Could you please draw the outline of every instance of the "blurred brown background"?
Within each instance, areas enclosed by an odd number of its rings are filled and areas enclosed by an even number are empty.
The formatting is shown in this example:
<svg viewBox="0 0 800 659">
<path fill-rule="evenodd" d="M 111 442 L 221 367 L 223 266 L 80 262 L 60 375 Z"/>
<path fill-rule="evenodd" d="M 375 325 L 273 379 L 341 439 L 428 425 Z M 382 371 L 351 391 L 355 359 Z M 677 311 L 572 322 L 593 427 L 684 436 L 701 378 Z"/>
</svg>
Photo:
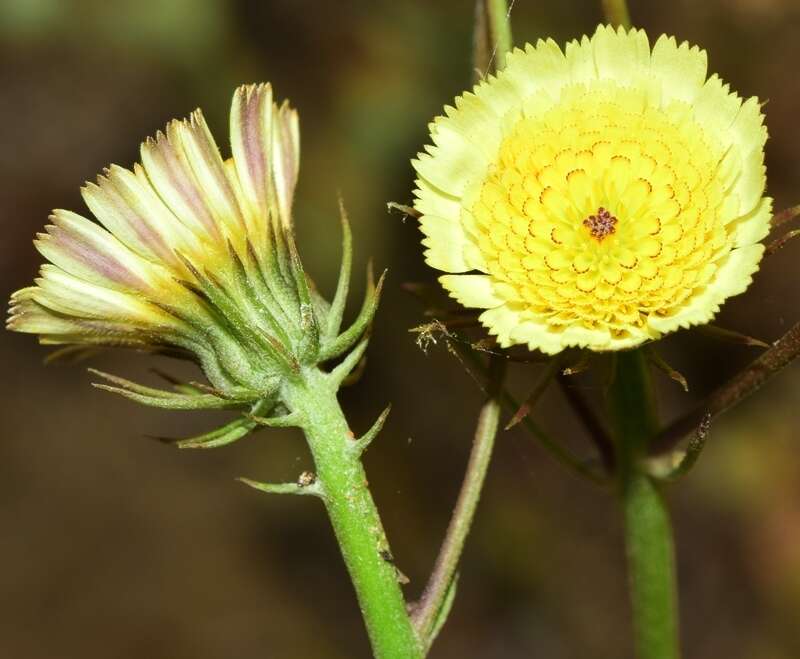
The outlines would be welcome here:
<svg viewBox="0 0 800 659">
<path fill-rule="evenodd" d="M 83 211 L 78 186 L 110 162 L 131 165 L 141 139 L 202 105 L 220 144 L 227 145 L 227 108 L 234 86 L 267 79 L 300 109 L 303 147 L 297 218 L 302 254 L 322 289 L 330 292 L 338 263 L 337 191 L 342 190 L 354 225 L 358 268 L 371 255 L 391 272 L 363 381 L 341 396 L 356 431 L 365 428 L 389 400 L 395 405 L 387 427 L 365 461 L 400 567 L 411 579 L 408 594 L 418 595 L 435 555 L 464 467 L 481 393 L 441 346 L 424 356 L 407 330 L 422 321 L 420 306 L 399 289 L 404 281 L 434 281 L 421 259 L 415 223 L 386 214 L 386 200 L 409 201 L 413 182 L 408 160 L 426 140 L 426 122 L 470 82 L 471 1 L 339 2 L 284 0 L 0 0 L 0 278 L 3 298 L 32 280 L 40 260 L 30 242 L 54 206 Z M 0 428 L 0 656 L 12 659 L 86 659 L 357 658 L 370 654 L 355 601 L 319 502 L 261 495 L 234 482 L 236 475 L 276 481 L 294 478 L 309 462 L 302 438 L 291 432 L 264 432 L 217 452 L 178 452 L 143 436 L 182 435 L 211 426 L 218 418 L 148 410 L 92 389 L 82 365 L 42 367 L 45 351 L 30 337 L 5 333 L 0 338 Z M 562 471 L 520 430 L 501 435 L 474 530 L 465 555 L 456 607 L 431 656 L 437 658 L 623 659 L 632 656 L 619 521 L 614 499 Z M 676 525 L 686 659 L 796 659 L 800 654 L 800 447 L 796 433 L 800 400 L 800 372 L 795 366 L 714 427 L 710 445 L 690 478 L 670 490 Z M 778 208 L 800 202 L 800 93 L 798 89 L 800 3 L 796 0 L 631 1 L 634 21 L 652 34 L 672 33 L 708 48 L 711 66 L 743 94 L 767 99 L 769 188 Z M 726 306 L 720 324 L 772 340 L 798 318 L 799 243 L 770 258 L 749 293 Z M 753 349 L 720 345 L 692 335 L 666 340 L 664 354 L 691 379 L 692 395 L 685 395 L 670 381 L 661 381 L 665 415 L 674 414 L 755 355 Z M 601 14 L 590 0 L 517 0 L 512 19 L 517 43 L 549 35 L 562 42 L 593 30 Z M 540 422 L 572 438 L 578 450 L 589 456 L 557 391 L 549 393 Z M 155 358 L 110 353 L 91 360 L 102 369 L 147 380 Z M 531 367 L 514 375 L 521 388 L 536 375 Z"/>
</svg>

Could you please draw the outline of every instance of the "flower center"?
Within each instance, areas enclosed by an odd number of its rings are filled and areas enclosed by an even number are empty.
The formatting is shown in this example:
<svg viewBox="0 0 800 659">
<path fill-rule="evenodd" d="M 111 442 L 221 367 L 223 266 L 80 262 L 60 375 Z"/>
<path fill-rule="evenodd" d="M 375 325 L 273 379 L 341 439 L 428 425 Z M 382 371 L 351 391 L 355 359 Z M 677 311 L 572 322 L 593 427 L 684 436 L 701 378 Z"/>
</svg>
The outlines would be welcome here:
<svg viewBox="0 0 800 659">
<path fill-rule="evenodd" d="M 608 236 L 616 232 L 615 226 L 619 220 L 603 207 L 599 207 L 596 213 L 584 219 L 582 223 L 589 231 L 590 235 L 600 242 Z"/>
</svg>

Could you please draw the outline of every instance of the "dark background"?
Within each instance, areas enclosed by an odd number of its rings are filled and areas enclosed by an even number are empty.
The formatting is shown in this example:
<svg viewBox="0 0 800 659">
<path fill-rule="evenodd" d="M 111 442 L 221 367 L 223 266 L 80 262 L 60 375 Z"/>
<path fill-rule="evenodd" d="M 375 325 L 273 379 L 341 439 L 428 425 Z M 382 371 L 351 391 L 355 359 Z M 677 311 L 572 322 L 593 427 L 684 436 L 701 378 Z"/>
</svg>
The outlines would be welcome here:
<svg viewBox="0 0 800 659">
<path fill-rule="evenodd" d="M 417 228 L 386 212 L 386 200 L 410 201 L 413 178 L 409 160 L 426 140 L 426 123 L 470 83 L 471 1 L 372 2 L 176 0 L 103 1 L 1 0 L 0 5 L 0 279 L 3 297 L 33 280 L 40 259 L 30 243 L 54 206 L 84 211 L 77 189 L 110 162 L 132 165 L 141 139 L 201 105 L 220 144 L 227 148 L 227 107 L 236 84 L 267 79 L 300 110 L 303 148 L 296 217 L 301 253 L 323 291 L 331 291 L 338 262 L 337 191 L 343 193 L 354 227 L 358 268 L 371 256 L 390 273 L 363 381 L 341 395 L 355 431 L 365 429 L 389 400 L 395 405 L 387 427 L 365 457 L 368 473 L 400 567 L 410 578 L 409 597 L 420 593 L 460 482 L 481 393 L 441 344 L 424 356 L 407 330 L 423 321 L 420 305 L 401 290 L 401 282 L 435 280 L 422 261 Z M 145 409 L 90 388 L 84 364 L 43 366 L 44 351 L 30 336 L 3 334 L 0 338 L 0 656 L 16 659 L 356 658 L 370 653 L 354 597 L 319 501 L 261 495 L 233 481 L 239 475 L 273 481 L 290 480 L 310 464 L 302 438 L 294 432 L 266 431 L 217 452 L 181 452 L 144 438 L 148 435 L 184 435 L 216 424 L 218 417 Z M 614 499 L 556 466 L 522 430 L 501 434 L 474 529 L 465 554 L 457 603 L 431 657 L 613 659 L 632 657 L 619 516 Z M 691 477 L 669 490 L 676 526 L 686 659 L 796 659 L 800 654 L 800 464 L 797 431 L 800 371 L 793 367 L 714 427 L 709 447 Z M 767 99 L 769 190 L 779 208 L 800 202 L 799 3 L 795 0 L 632 1 L 633 19 L 654 37 L 664 31 L 707 47 L 711 66 L 742 93 Z M 768 259 L 748 293 L 726 305 L 719 323 L 772 341 L 798 318 L 798 244 Z M 757 351 L 678 334 L 664 342 L 664 354 L 690 379 L 692 394 L 661 378 L 664 416 L 674 415 L 754 356 Z M 517 0 L 512 16 L 517 44 L 550 35 L 560 42 L 591 32 L 601 17 L 596 3 L 585 0 Z M 554 390 L 540 407 L 539 421 L 589 455 L 560 395 Z M 173 364 L 137 354 L 108 354 L 91 359 L 92 366 L 150 381 L 149 366 Z M 514 372 L 521 393 L 537 375 L 535 366 Z"/>
</svg>

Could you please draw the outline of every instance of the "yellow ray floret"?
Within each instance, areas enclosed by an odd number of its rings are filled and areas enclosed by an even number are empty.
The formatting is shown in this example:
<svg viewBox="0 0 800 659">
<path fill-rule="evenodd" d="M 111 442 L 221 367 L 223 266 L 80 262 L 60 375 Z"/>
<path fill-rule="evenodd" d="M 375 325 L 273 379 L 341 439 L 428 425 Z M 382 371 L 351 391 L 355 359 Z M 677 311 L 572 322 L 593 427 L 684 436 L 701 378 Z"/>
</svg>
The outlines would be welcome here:
<svg viewBox="0 0 800 659">
<path fill-rule="evenodd" d="M 635 346 L 674 330 L 708 322 L 727 298 L 745 291 L 758 267 L 771 215 L 771 199 L 765 197 L 764 147 L 767 133 L 757 98 L 744 101 L 716 76 L 707 77 L 706 52 L 662 35 L 651 49 L 645 32 L 600 26 L 592 37 L 569 43 L 563 51 L 551 40 L 510 53 L 505 70 L 461 96 L 431 124 L 432 143 L 413 163 L 418 174 L 415 207 L 420 212 L 428 265 L 447 272 L 439 281 L 464 306 L 486 309 L 479 318 L 503 346 L 522 344 L 551 354 L 573 345 L 608 351 Z"/>
</svg>

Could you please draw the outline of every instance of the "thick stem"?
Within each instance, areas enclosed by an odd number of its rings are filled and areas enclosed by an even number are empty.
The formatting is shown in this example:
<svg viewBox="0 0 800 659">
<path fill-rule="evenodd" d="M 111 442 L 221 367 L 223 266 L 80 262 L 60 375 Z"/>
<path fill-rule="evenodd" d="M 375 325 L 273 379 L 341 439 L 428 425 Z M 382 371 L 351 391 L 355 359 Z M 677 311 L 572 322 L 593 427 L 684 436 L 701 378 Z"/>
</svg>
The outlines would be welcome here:
<svg viewBox="0 0 800 659">
<path fill-rule="evenodd" d="M 641 468 L 641 460 L 646 454 L 648 445 L 657 430 L 655 408 L 645 356 L 639 351 L 619 353 L 615 378 L 611 393 L 611 409 L 616 429 L 618 474 L 625 526 L 625 534 L 629 571 L 630 593 L 638 659 L 679 659 L 677 596 L 672 530 L 666 505 L 652 480 Z"/>
<path fill-rule="evenodd" d="M 674 551 L 671 524 L 665 501 L 650 478 L 643 474 L 635 474 L 629 481 L 623 498 L 626 546 L 629 570 L 630 591 L 636 634 L 636 643 L 639 659 L 676 659 L 680 656 L 678 636 Z"/>
<path fill-rule="evenodd" d="M 626 0 L 602 0 L 603 9 L 607 22 L 614 26 L 621 26 L 627 29 L 631 27 L 631 22 Z"/>
<path fill-rule="evenodd" d="M 433 639 L 432 635 L 454 579 L 461 554 L 474 517 L 491 457 L 499 423 L 500 407 L 499 395 L 502 388 L 504 362 L 496 357 L 492 362 L 488 392 L 489 396 L 480 412 L 467 468 L 455 508 L 432 573 L 414 614 L 414 622 L 418 632 L 427 647 Z"/>
<path fill-rule="evenodd" d="M 337 400 L 335 387 L 327 375 L 311 368 L 285 390 L 285 399 L 291 410 L 299 415 L 317 470 L 316 477 L 339 545 L 357 595 L 376 659 L 419 659 L 423 656 L 419 642 L 406 611 L 405 601 L 398 583 L 398 573 L 377 510 L 370 493 L 355 441 Z"/>
</svg>

